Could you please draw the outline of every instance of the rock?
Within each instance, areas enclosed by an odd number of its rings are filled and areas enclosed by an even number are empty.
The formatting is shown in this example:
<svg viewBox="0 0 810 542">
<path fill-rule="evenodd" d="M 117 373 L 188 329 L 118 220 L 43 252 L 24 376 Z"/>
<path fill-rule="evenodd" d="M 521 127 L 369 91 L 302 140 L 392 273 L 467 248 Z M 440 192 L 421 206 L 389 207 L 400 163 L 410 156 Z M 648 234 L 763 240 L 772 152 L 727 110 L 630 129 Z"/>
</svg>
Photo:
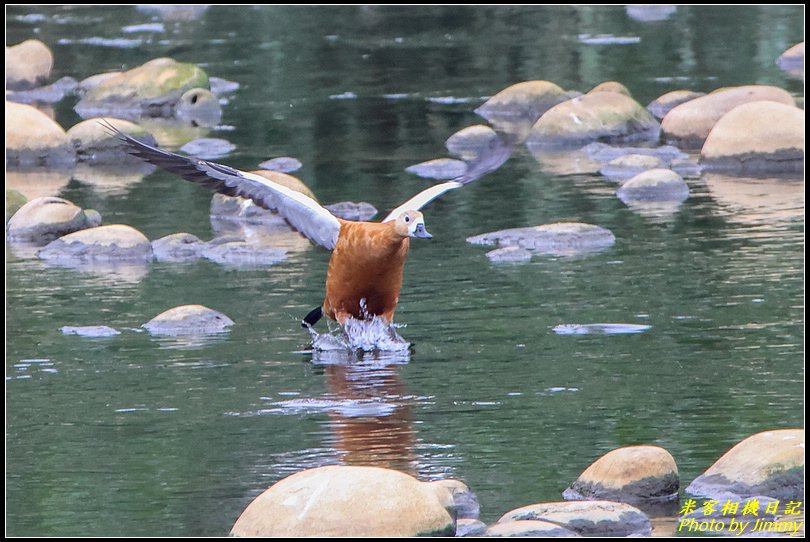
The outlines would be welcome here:
<svg viewBox="0 0 810 542">
<path fill-rule="evenodd" d="M 6 101 L 5 108 L 6 117 L 5 121 L 6 135 L 6 165 L 10 168 L 26 168 L 38 166 L 61 167 L 72 167 L 76 160 L 74 149 L 64 130 L 53 120 L 42 112 L 31 106 Z"/>
<path fill-rule="evenodd" d="M 326 205 L 325 208 L 336 217 L 346 220 L 361 221 L 367 221 L 374 217 L 379 212 L 374 206 L 366 202 L 354 202 L 349 201 L 345 202 L 339 202 L 334 204 Z"/>
<path fill-rule="evenodd" d="M 171 336 L 218 333 L 227 331 L 234 323 L 231 319 L 221 313 L 201 305 L 194 304 L 175 307 L 160 314 L 142 326 L 153 335 L 167 335 Z"/>
<path fill-rule="evenodd" d="M 624 8 L 629 18 L 642 22 L 655 22 L 667 19 L 677 11 L 677 6 L 671 5 L 629 5 Z"/>
<path fill-rule="evenodd" d="M 620 323 L 592 323 L 590 324 L 560 324 L 551 329 L 553 332 L 560 335 L 579 335 L 602 334 L 610 335 L 617 334 L 632 334 L 644 332 L 652 328 L 652 325 L 647 325 Z"/>
<path fill-rule="evenodd" d="M 71 182 L 74 172 L 74 168 L 59 168 L 37 167 L 36 168 L 14 169 L 7 169 L 5 177 L 6 188 L 15 190 L 29 200 L 41 197 L 50 197 L 54 194 L 58 194 Z"/>
<path fill-rule="evenodd" d="M 406 474 L 385 468 L 353 466 L 327 466 L 299 472 L 276 483 L 251 502 L 238 519 L 230 532 L 231 536 L 295 537 L 344 537 L 451 536 L 455 535 L 455 521 L 450 510 L 453 505 L 451 496 L 445 489 L 421 482 Z"/>
<path fill-rule="evenodd" d="M 770 101 L 757 101 L 741 105 L 726 113 L 714 126 L 706 139 L 701 152 L 701 165 L 714 170 L 741 172 L 800 173 L 804 170 L 805 120 L 804 111 L 796 107 Z"/>
<path fill-rule="evenodd" d="M 534 504 L 508 512 L 498 520 L 498 523 L 525 520 L 540 520 L 556 524 L 584 536 L 649 536 L 651 532 L 651 524 L 646 515 L 638 509 L 628 504 L 608 501 L 571 501 Z"/>
<path fill-rule="evenodd" d="M 157 261 L 179 262 L 196 260 L 202 257 L 202 252 L 206 249 L 208 245 L 197 237 L 188 233 L 176 233 L 157 239 L 151 243 L 154 256 Z"/>
<path fill-rule="evenodd" d="M 82 162 L 114 164 L 118 165 L 122 163 L 138 165 L 144 162 L 126 152 L 128 148 L 116 135 L 111 133 L 102 123 L 109 123 L 122 132 L 142 142 L 155 147 L 157 143 L 152 135 L 140 126 L 129 121 L 110 117 L 89 119 L 79 123 L 68 130 L 67 135 L 76 150 L 77 159 Z"/>
<path fill-rule="evenodd" d="M 66 76 L 61 78 L 52 84 L 31 89 L 7 93 L 6 99 L 17 103 L 28 104 L 36 103 L 45 104 L 51 104 L 59 102 L 67 96 L 75 92 L 78 87 L 77 81 L 71 77 Z"/>
<path fill-rule="evenodd" d="M 683 147 L 694 148 L 699 148 L 703 143 L 718 120 L 734 108 L 745 103 L 764 100 L 774 101 L 791 106 L 795 105 L 795 101 L 787 91 L 773 86 L 757 85 L 735 87 L 718 89 L 704 96 L 686 102 L 671 109 L 664 118 L 661 124 L 661 134 L 664 141 Z"/>
<path fill-rule="evenodd" d="M 285 260 L 287 256 L 286 250 L 268 246 L 254 244 L 243 241 L 230 241 L 221 243 L 213 242 L 207 245 L 201 252 L 203 257 L 218 264 L 229 265 L 257 265 L 262 266 L 275 264 Z"/>
<path fill-rule="evenodd" d="M 406 168 L 405 171 L 416 175 L 423 178 L 430 178 L 440 180 L 450 180 L 462 176 L 467 172 L 468 166 L 464 161 L 447 158 L 439 158 L 413 165 Z"/>
<path fill-rule="evenodd" d="M 476 114 L 490 121 L 503 117 L 518 117 L 534 122 L 542 116 L 547 110 L 570 98 L 561 87 L 551 82 L 542 80 L 535 80 L 518 83 L 510 86 L 497 93 L 475 110 Z"/>
<path fill-rule="evenodd" d="M 657 142 L 659 131 L 659 124 L 647 110 L 630 97 L 614 92 L 597 92 L 561 103 L 548 110 L 533 126 L 527 142 L 530 148 L 567 148 L 584 145 L 596 141 L 608 143 L 623 143 L 637 141 Z"/>
<path fill-rule="evenodd" d="M 607 81 L 602 83 L 601 83 L 589 91 L 587 94 L 592 94 L 600 92 L 613 92 L 621 94 L 631 98 L 631 94 L 624 84 L 614 81 Z"/>
<path fill-rule="evenodd" d="M 662 168 L 657 168 L 640 173 L 623 184 L 617 191 L 617 197 L 625 203 L 629 201 L 654 202 L 681 202 L 687 199 L 689 194 L 689 187 L 678 174 L 671 170 Z"/>
<path fill-rule="evenodd" d="M 510 229 L 487 233 L 467 238 L 468 242 L 474 244 L 508 246 L 517 246 L 532 251 L 551 254 L 563 254 L 584 252 L 603 249 L 612 246 L 615 242 L 615 237 L 609 230 L 593 225 L 581 223 L 556 223 L 531 227 Z"/>
<path fill-rule="evenodd" d="M 34 88 L 43 84 L 49 79 L 53 65 L 53 55 L 48 46 L 39 40 L 29 39 L 17 45 L 6 47 L 6 90 L 24 90 Z"/>
<path fill-rule="evenodd" d="M 180 148 L 182 152 L 195 157 L 207 160 L 211 160 L 223 157 L 236 149 L 236 145 L 224 139 L 218 138 L 199 138 L 187 143 Z"/>
<path fill-rule="evenodd" d="M 804 80 L 804 66 L 805 48 L 804 41 L 788 49 L 776 60 L 776 64 L 789 75 L 794 78 Z"/>
<path fill-rule="evenodd" d="M 458 519 L 471 519 L 478 518 L 480 513 L 480 505 L 477 497 L 463 481 L 452 479 L 437 480 L 429 483 L 443 488 L 449 491 L 453 499 L 455 516 Z"/>
<path fill-rule="evenodd" d="M 497 523 L 487 528 L 483 535 L 486 537 L 575 537 L 580 536 L 575 532 L 565 528 L 555 523 L 539 520 L 516 520 L 502 523 Z"/>
<path fill-rule="evenodd" d="M 468 163 L 477 161 L 487 154 L 487 151 L 500 145 L 500 139 L 495 131 L 488 126 L 482 125 L 473 125 L 460 130 L 449 137 L 446 141 L 445 145 L 451 155 L 455 156 Z"/>
<path fill-rule="evenodd" d="M 672 501 L 678 499 L 679 479 L 677 466 L 671 454 L 662 448 L 654 446 L 631 446 L 615 449 L 602 456 L 588 467 L 563 493 L 565 500 L 605 500 L 632 503 L 655 501 Z"/>
<path fill-rule="evenodd" d="M 169 58 L 158 58 L 132 69 L 106 78 L 88 90 L 75 109 L 80 116 L 87 118 L 100 115 L 155 116 L 166 117 L 174 115 L 177 105 L 186 92 L 195 89 L 209 89 L 209 81 L 205 72 L 193 64 L 181 63 Z M 187 101 L 193 101 L 194 93 L 186 97 Z"/>
<path fill-rule="evenodd" d="M 5 193 L 5 221 L 6 225 L 11 217 L 24 205 L 28 202 L 28 199 L 21 193 L 17 190 L 6 188 Z"/>
<path fill-rule="evenodd" d="M 101 216 L 94 210 L 83 210 L 68 200 L 55 197 L 39 197 L 24 204 L 12 217 L 8 222 L 7 233 L 8 240 L 12 242 L 23 242 L 44 245 L 59 237 L 88 228 L 99 226 L 101 222 Z"/>
<path fill-rule="evenodd" d="M 676 90 L 664 94 L 651 102 L 647 106 L 647 110 L 651 112 L 656 119 L 662 120 L 670 110 L 677 106 L 705 95 L 705 93 L 687 90 Z"/>
<path fill-rule="evenodd" d="M 479 520 L 473 519 L 457 519 L 455 537 L 472 537 L 481 536 L 486 532 L 487 528 L 486 524 Z"/>
<path fill-rule="evenodd" d="M 277 157 L 263 162 L 259 164 L 259 167 L 265 170 L 269 170 L 284 173 L 289 173 L 297 170 L 302 167 L 302 163 L 298 160 L 291 157 Z"/>
<path fill-rule="evenodd" d="M 115 71 L 117 72 L 108 72 L 94 75 L 86 78 L 79 82 L 78 87 L 79 94 L 85 94 L 107 80 L 119 76 L 122 72 Z"/>
<path fill-rule="evenodd" d="M 152 260 L 153 256 L 151 246 L 147 238 L 139 231 L 129 226 L 117 224 L 115 225 L 99 226 L 81 230 L 56 239 L 39 251 L 38 256 L 46 260 L 80 262 L 147 262 Z"/>
<path fill-rule="evenodd" d="M 637 154 L 654 156 L 668 163 L 673 160 L 680 159 L 687 159 L 688 155 L 679 150 L 678 148 L 670 145 L 666 145 L 657 147 L 617 147 L 598 142 L 594 142 L 587 145 L 582 149 L 589 157 L 600 162 L 609 162 L 617 158 L 631 154 Z"/>
<path fill-rule="evenodd" d="M 686 488 L 686 493 L 715 499 L 736 498 L 744 498 L 761 495 L 781 500 L 803 500 L 804 488 L 804 429 L 782 429 L 758 433 L 747 438 L 735 445 Z"/>
<path fill-rule="evenodd" d="M 222 108 L 219 101 L 213 93 L 207 89 L 203 88 L 194 88 L 183 93 L 174 107 L 174 115 L 179 119 L 187 121 L 199 126 L 214 127 L 218 125 L 221 119 L 222 113 Z"/>
<path fill-rule="evenodd" d="M 219 96 L 236 92 L 240 88 L 240 84 L 238 82 L 226 80 L 221 78 L 211 76 L 209 78 L 210 90 L 215 96 Z"/>
<path fill-rule="evenodd" d="M 620 182 L 631 178 L 645 171 L 653 169 L 665 167 L 666 165 L 661 159 L 655 156 L 647 154 L 627 154 L 614 159 L 600 169 L 599 173 L 611 181 Z"/>
<path fill-rule="evenodd" d="M 64 326 L 59 330 L 65 335 L 76 335 L 86 337 L 107 337 L 119 335 L 121 332 L 108 326 L 100 325 L 102 326 Z"/>
<path fill-rule="evenodd" d="M 486 253 L 487 258 L 494 263 L 520 263 L 530 261 L 532 257 L 532 253 L 524 248 L 517 246 L 507 246 L 505 247 L 496 249 Z"/>
</svg>

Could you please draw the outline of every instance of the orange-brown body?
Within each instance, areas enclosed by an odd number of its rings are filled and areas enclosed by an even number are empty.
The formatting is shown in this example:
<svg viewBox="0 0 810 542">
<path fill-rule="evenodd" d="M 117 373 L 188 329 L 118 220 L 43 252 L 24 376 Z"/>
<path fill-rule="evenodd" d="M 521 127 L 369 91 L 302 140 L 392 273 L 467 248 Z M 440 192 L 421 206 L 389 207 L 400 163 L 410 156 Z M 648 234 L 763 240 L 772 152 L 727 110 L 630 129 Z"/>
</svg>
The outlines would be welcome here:
<svg viewBox="0 0 810 542">
<path fill-rule="evenodd" d="M 332 254 L 326 278 L 326 292 L 323 308 L 324 314 L 342 324 L 350 317 L 363 319 L 373 316 L 380 316 L 392 323 L 401 289 L 404 265 L 409 247 L 409 237 L 398 232 L 394 222 L 376 223 L 340 220 L 341 227 L 337 242 Z M 361 300 L 365 300 L 365 313 L 361 307 Z"/>
</svg>

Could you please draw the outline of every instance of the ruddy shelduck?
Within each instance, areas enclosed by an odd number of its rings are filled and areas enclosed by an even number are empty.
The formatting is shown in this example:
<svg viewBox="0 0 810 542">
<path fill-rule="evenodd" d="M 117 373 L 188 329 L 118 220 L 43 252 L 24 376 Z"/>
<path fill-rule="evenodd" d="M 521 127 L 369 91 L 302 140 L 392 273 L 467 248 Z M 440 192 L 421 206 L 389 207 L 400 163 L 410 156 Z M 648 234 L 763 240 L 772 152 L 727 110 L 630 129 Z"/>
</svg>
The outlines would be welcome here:
<svg viewBox="0 0 810 542">
<path fill-rule="evenodd" d="M 463 177 L 428 187 L 392 211 L 379 223 L 352 221 L 337 218 L 310 197 L 257 175 L 205 160 L 179 155 L 143 143 L 106 124 L 109 129 L 128 146 L 128 152 L 154 165 L 223 194 L 248 198 L 261 207 L 276 211 L 284 217 L 291 226 L 317 244 L 332 251 L 326 278 L 326 290 L 323 304 L 309 313 L 301 322 L 305 327 L 313 325 L 324 315 L 343 324 L 350 318 L 361 319 L 380 317 L 389 323 L 393 321 L 400 294 L 404 266 L 411 238 L 430 239 L 423 216 L 419 210 L 440 195 L 469 183 L 501 165 L 512 150 L 504 147 L 493 154 L 493 158 L 471 168 Z"/>
</svg>

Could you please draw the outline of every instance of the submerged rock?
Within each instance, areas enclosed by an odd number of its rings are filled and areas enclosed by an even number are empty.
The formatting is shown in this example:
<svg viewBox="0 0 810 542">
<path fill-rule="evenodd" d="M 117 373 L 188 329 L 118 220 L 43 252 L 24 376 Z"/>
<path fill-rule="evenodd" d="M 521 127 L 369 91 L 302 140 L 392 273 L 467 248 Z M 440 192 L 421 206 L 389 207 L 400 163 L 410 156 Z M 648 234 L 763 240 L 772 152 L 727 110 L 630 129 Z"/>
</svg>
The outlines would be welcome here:
<svg viewBox="0 0 810 542">
<path fill-rule="evenodd" d="M 624 156 L 631 155 L 647 155 L 656 157 L 664 162 L 668 163 L 674 160 L 683 159 L 687 159 L 689 155 L 679 150 L 676 146 L 667 145 L 656 147 L 630 147 L 626 146 L 618 147 L 596 142 L 592 142 L 581 149 L 591 158 L 597 161 L 605 163 Z"/>
<path fill-rule="evenodd" d="M 348 201 L 331 204 L 324 207 L 335 216 L 344 220 L 363 221 L 367 221 L 377 215 L 378 211 L 374 206 L 366 202 L 355 202 Z"/>
<path fill-rule="evenodd" d="M 486 537 L 575 537 L 580 536 L 575 532 L 552 522 L 539 520 L 515 520 L 501 523 L 497 523 L 487 528 L 483 535 Z"/>
<path fill-rule="evenodd" d="M 652 528 L 648 517 L 638 509 L 628 504 L 608 501 L 574 501 L 566 502 L 539 503 L 516 509 L 508 512 L 498 520 L 499 524 L 513 521 L 530 520 L 538 520 L 552 523 L 575 532 L 583 536 L 650 536 Z"/>
<path fill-rule="evenodd" d="M 430 178 L 440 180 L 447 180 L 454 179 L 463 175 L 467 172 L 468 166 L 464 161 L 447 158 L 440 158 L 427 161 L 407 167 L 405 171 L 416 175 L 423 178 Z"/>
<path fill-rule="evenodd" d="M 532 148 L 568 148 L 582 146 L 595 141 L 611 143 L 621 143 L 639 141 L 656 142 L 659 134 L 659 125 L 652 115 L 632 98 L 616 92 L 596 92 L 564 102 L 550 109 L 532 127 L 527 143 Z"/>
<path fill-rule="evenodd" d="M 689 195 L 689 189 L 687 184 L 678 174 L 671 170 L 663 168 L 657 168 L 640 173 L 623 184 L 617 191 L 617 197 L 625 203 L 632 201 L 641 202 L 681 202 L 687 199 Z"/>
<path fill-rule="evenodd" d="M 224 139 L 218 138 L 199 138 L 185 144 L 179 149 L 184 153 L 202 159 L 211 160 L 223 157 L 230 153 L 236 149 L 236 145 Z"/>
<path fill-rule="evenodd" d="M 670 110 L 664 118 L 661 124 L 661 136 L 664 141 L 684 147 L 693 148 L 701 147 L 716 123 L 727 113 L 738 106 L 746 103 L 764 100 L 773 101 L 794 107 L 795 101 L 787 91 L 776 87 L 763 85 L 751 85 L 718 89 L 704 96 L 686 102 Z"/>
<path fill-rule="evenodd" d="M 153 335 L 167 335 L 172 336 L 217 333 L 227 331 L 230 326 L 234 325 L 233 321 L 225 315 L 202 305 L 193 304 L 175 307 L 160 314 L 142 326 Z"/>
<path fill-rule="evenodd" d="M 173 262 L 192 261 L 201 258 L 203 251 L 209 246 L 197 237 L 188 233 L 176 233 L 157 239 L 151 243 L 154 256 L 157 261 L 166 261 Z"/>
<path fill-rule="evenodd" d="M 532 257 L 532 253 L 528 250 L 519 246 L 507 246 L 505 247 L 496 249 L 486 253 L 487 258 L 494 263 L 520 263 L 529 261 Z"/>
<path fill-rule="evenodd" d="M 268 266 L 284 261 L 287 257 L 287 251 L 280 248 L 253 244 L 245 241 L 230 241 L 219 243 L 210 242 L 201 252 L 203 257 L 218 264 L 229 265 L 251 265 Z"/>
<path fill-rule="evenodd" d="M 30 39 L 16 45 L 6 47 L 6 64 L 5 68 L 7 90 L 25 90 L 37 87 L 49 80 L 54 61 L 52 51 L 41 41 L 34 39 Z"/>
<path fill-rule="evenodd" d="M 784 173 L 800 173 L 804 171 L 805 137 L 805 115 L 803 110 L 793 106 L 770 101 L 758 101 L 741 105 L 728 112 L 714 125 L 705 142 L 701 151 L 701 164 L 711 169 L 746 173 L 755 172 Z"/>
<path fill-rule="evenodd" d="M 59 102 L 67 96 L 75 92 L 78 87 L 78 82 L 71 77 L 66 76 L 49 85 L 38 87 L 28 90 L 24 90 L 8 93 L 6 99 L 17 103 L 28 104 L 36 103 L 45 104 L 51 104 Z"/>
<path fill-rule="evenodd" d="M 584 252 L 603 249 L 612 246 L 615 242 L 615 236 L 607 229 L 593 225 L 581 223 L 556 223 L 531 227 L 510 229 L 487 233 L 467 238 L 468 243 L 485 245 L 516 246 L 541 253 L 562 254 Z"/>
<path fill-rule="evenodd" d="M 421 482 L 404 473 L 376 467 L 342 466 L 329 466 L 301 471 L 278 482 L 253 500 L 239 517 L 230 532 L 231 536 L 302 537 L 350 537 L 437 536 L 453 536 L 455 532 L 455 519 L 450 511 L 453 505 L 451 496 L 446 489 Z"/>
<path fill-rule="evenodd" d="M 95 210 L 84 210 L 67 200 L 55 197 L 40 197 L 25 203 L 9 220 L 7 228 L 7 237 L 9 241 L 44 245 L 59 237 L 81 230 L 101 225 L 101 217 Z"/>
<path fill-rule="evenodd" d="M 591 464 L 563 493 L 565 500 L 605 500 L 632 503 L 656 501 L 673 501 L 678 499 L 679 479 L 677 466 L 671 454 L 662 448 L 654 446 L 631 446 L 612 450 Z"/>
<path fill-rule="evenodd" d="M 139 231 L 129 226 L 117 224 L 89 228 L 66 235 L 50 243 L 38 252 L 38 256 L 46 260 L 88 262 L 111 262 L 115 261 L 134 262 L 147 262 L 152 260 L 153 256 L 151 246 L 147 238 Z"/>
<path fill-rule="evenodd" d="M 109 123 L 122 132 L 142 142 L 152 146 L 156 146 L 155 138 L 148 132 L 138 125 L 129 121 L 110 117 L 89 119 L 78 123 L 67 131 L 67 135 L 76 150 L 77 159 L 82 162 L 105 163 L 113 163 L 117 165 L 124 163 L 140 165 L 143 161 L 131 155 L 127 151 L 128 147 L 114 134 L 110 133 L 103 123 Z"/>
<path fill-rule="evenodd" d="M 552 82 L 541 80 L 535 80 L 514 84 L 500 91 L 475 110 L 476 114 L 490 121 L 496 120 L 503 117 L 515 117 L 525 119 L 533 122 L 540 118 L 548 109 L 568 99 L 568 94 L 560 87 Z"/>
<path fill-rule="evenodd" d="M 121 332 L 108 326 L 101 325 L 99 326 L 64 326 L 59 330 L 65 335 L 76 335 L 86 337 L 107 337 L 119 335 Z"/>
<path fill-rule="evenodd" d="M 614 159 L 600 169 L 599 173 L 606 177 L 608 180 L 618 182 L 624 181 L 648 170 L 665 167 L 665 162 L 659 157 L 647 154 L 627 154 Z"/>
<path fill-rule="evenodd" d="M 259 164 L 260 168 L 267 170 L 275 171 L 283 173 L 289 173 L 297 170 L 302 167 L 302 163 L 294 157 L 278 157 L 267 160 Z"/>
<path fill-rule="evenodd" d="M 744 498 L 762 495 L 782 500 L 796 499 L 802 501 L 804 492 L 804 429 L 782 429 L 758 433 L 747 438 L 735 445 L 686 488 L 687 493 L 716 499 L 725 498 Z"/>
<path fill-rule="evenodd" d="M 6 165 L 10 168 L 27 168 L 39 166 L 56 167 L 71 167 L 75 164 L 76 158 L 75 152 L 71 143 L 62 127 L 49 117 L 37 109 L 31 106 L 6 101 L 5 107 L 6 151 Z"/>
</svg>

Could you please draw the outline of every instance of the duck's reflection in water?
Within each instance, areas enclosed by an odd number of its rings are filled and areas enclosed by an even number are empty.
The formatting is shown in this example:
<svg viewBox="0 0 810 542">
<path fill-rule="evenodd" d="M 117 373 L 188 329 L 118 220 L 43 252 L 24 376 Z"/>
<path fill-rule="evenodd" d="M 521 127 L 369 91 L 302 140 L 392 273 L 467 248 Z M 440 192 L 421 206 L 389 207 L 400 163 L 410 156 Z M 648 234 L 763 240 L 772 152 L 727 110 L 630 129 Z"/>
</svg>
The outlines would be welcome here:
<svg viewBox="0 0 810 542">
<path fill-rule="evenodd" d="M 313 353 L 312 362 L 323 368 L 329 393 L 337 399 L 336 408 L 328 409 L 330 434 L 326 443 L 339 453 L 344 464 L 385 467 L 416 475 L 417 465 L 414 449 L 416 440 L 411 411 L 415 398 L 409 395 L 399 376 L 400 365 L 409 362 L 410 352 L 377 352 L 319 351 Z"/>
</svg>

